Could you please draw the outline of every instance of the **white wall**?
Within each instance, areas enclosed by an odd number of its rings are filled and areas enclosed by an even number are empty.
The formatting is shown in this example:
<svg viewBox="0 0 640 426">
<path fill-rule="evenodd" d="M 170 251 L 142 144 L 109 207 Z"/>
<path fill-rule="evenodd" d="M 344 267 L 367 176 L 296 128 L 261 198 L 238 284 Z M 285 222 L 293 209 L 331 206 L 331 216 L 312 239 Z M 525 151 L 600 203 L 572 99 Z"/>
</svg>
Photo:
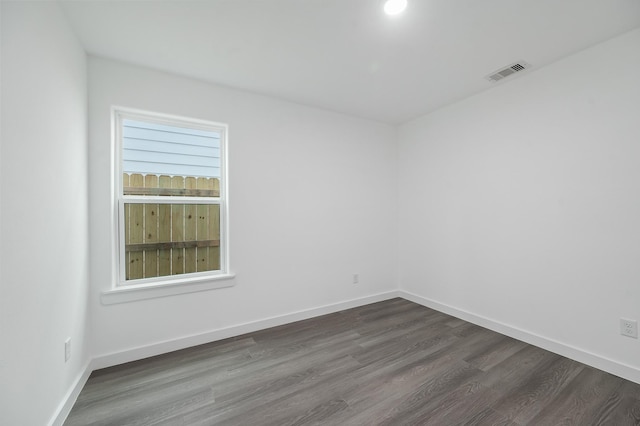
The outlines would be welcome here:
<svg viewBox="0 0 640 426">
<path fill-rule="evenodd" d="M 394 127 L 294 104 L 98 58 L 89 58 L 91 208 L 91 308 L 94 319 L 92 347 L 97 358 L 142 347 L 162 347 L 163 342 L 212 332 L 224 328 L 391 291 L 397 289 L 395 264 L 396 216 L 395 204 L 386 200 L 396 192 Z M 237 274 L 235 287 L 114 305 L 101 305 L 99 293 L 112 287 L 115 280 L 112 240 L 113 208 L 111 200 L 112 152 L 110 128 L 110 109 L 112 104 L 227 123 L 229 127 L 230 177 L 230 221 L 232 270 Z M 360 273 L 360 284 L 352 284 L 353 273 Z"/>
<path fill-rule="evenodd" d="M 587 361 L 592 354 L 596 364 L 640 382 L 640 341 L 619 336 L 619 317 L 640 318 L 640 30 L 634 31 L 406 124 L 399 129 L 399 158 L 400 288 L 432 303 L 514 332 L 570 353 L 575 349 Z"/>
<path fill-rule="evenodd" d="M 2 335 L 0 339 L 0 425 L 43 425 L 53 418 L 61 402 L 83 372 L 89 357 L 86 342 L 88 261 L 87 125 L 86 56 L 56 4 L 52 2 L 2 2 L 1 138 L 2 142 L 1 175 L 1 264 L 0 319 Z M 72 338 L 72 356 L 69 362 L 64 361 L 64 341 L 68 336 Z"/>
</svg>

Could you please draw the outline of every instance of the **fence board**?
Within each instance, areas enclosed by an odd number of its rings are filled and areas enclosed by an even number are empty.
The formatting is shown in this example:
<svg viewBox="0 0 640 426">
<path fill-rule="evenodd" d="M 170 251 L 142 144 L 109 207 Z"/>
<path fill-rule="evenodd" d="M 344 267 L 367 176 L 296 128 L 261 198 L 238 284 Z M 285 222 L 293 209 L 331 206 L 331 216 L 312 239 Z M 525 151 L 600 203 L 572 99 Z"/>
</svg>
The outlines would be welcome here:
<svg viewBox="0 0 640 426">
<path fill-rule="evenodd" d="M 220 205 L 209 205 L 209 234 L 211 239 L 220 240 Z M 220 247 L 210 247 L 209 254 L 209 270 L 220 270 Z"/>
<path fill-rule="evenodd" d="M 187 241 L 196 240 L 197 236 L 197 206 L 193 204 L 187 204 L 185 207 L 184 219 L 185 223 L 184 240 Z M 198 271 L 196 265 L 197 261 L 196 248 L 184 248 L 185 262 L 185 273 L 190 273 Z M 196 190 L 196 178 L 192 177 L 185 177 L 185 189 L 190 190 Z"/>
<path fill-rule="evenodd" d="M 160 204 L 158 207 L 158 219 L 160 225 L 158 229 L 158 242 L 171 242 L 171 227 L 165 225 L 170 223 L 171 219 L 171 206 L 166 204 Z M 158 249 L 158 276 L 164 276 L 171 275 L 171 249 Z M 158 180 L 158 184 L 160 188 L 171 188 L 171 178 L 166 175 L 161 175 Z"/>
<path fill-rule="evenodd" d="M 138 244 L 144 242 L 144 217 L 143 206 L 138 204 L 130 204 L 129 229 L 129 244 Z M 130 279 L 138 279 L 144 277 L 144 251 L 137 251 L 135 252 L 131 252 L 130 263 Z M 138 174 L 132 174 L 130 177 L 130 186 L 144 186 L 144 179 L 142 175 Z"/>
<path fill-rule="evenodd" d="M 175 205 L 171 205 L 171 241 L 184 241 L 184 205 Z M 172 251 L 172 274 L 175 275 L 184 273 L 184 248 L 174 248 Z M 175 176 L 171 178 L 171 188 L 184 188 L 184 178 L 179 176 Z"/>
<path fill-rule="evenodd" d="M 144 243 L 158 243 L 158 204 L 144 204 Z M 144 252 L 144 278 L 158 276 L 158 251 L 146 249 Z M 158 176 L 154 175 L 145 175 L 145 188 L 158 188 Z"/>
<path fill-rule="evenodd" d="M 209 234 L 211 239 L 220 239 L 220 205 L 209 205 Z M 209 270 L 220 270 L 220 247 L 211 247 L 209 253 Z M 215 191 L 220 191 L 220 181 L 216 178 L 211 179 L 214 192 Z"/>
<path fill-rule="evenodd" d="M 197 239 L 205 240 L 209 240 L 209 229 L 208 225 L 209 215 L 209 210 L 207 205 L 198 205 L 197 210 Z M 206 271 L 210 270 L 208 264 L 210 247 L 199 247 L 196 249 L 197 253 L 197 263 L 196 265 L 197 271 Z M 213 186 L 211 183 L 211 179 L 201 177 L 197 179 L 197 188 L 203 190 L 213 190 Z"/>
</svg>

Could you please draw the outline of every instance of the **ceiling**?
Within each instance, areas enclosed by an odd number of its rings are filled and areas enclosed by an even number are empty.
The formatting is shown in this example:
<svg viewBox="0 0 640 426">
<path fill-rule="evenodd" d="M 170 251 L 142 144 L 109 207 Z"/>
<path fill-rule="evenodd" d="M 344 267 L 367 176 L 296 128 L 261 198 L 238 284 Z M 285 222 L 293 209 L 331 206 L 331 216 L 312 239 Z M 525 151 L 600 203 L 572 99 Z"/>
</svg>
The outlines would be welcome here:
<svg viewBox="0 0 640 426">
<path fill-rule="evenodd" d="M 506 84 L 517 75 L 497 83 L 486 81 L 485 76 L 517 61 L 526 61 L 533 66 L 527 73 L 590 46 L 640 26 L 640 0 L 409 0 L 408 8 L 400 15 L 391 18 L 382 12 L 383 0 L 292 0 L 66 1 L 60 3 L 72 26 L 89 54 L 141 65 L 215 83 L 352 115 L 394 124 L 401 123 L 499 84 Z"/>
</svg>

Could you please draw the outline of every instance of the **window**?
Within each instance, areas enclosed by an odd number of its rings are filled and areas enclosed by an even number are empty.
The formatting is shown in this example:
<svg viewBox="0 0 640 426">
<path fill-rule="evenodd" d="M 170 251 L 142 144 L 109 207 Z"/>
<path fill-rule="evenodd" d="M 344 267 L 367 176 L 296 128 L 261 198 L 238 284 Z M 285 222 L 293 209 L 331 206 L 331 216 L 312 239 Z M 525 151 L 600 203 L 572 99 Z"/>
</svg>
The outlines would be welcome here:
<svg viewBox="0 0 640 426">
<path fill-rule="evenodd" d="M 228 260 L 226 149 L 227 127 L 222 124 L 144 112 L 116 109 L 114 113 L 114 131 L 116 150 L 116 195 L 118 211 L 118 264 L 119 286 L 178 284 L 208 280 L 229 276 Z"/>
</svg>

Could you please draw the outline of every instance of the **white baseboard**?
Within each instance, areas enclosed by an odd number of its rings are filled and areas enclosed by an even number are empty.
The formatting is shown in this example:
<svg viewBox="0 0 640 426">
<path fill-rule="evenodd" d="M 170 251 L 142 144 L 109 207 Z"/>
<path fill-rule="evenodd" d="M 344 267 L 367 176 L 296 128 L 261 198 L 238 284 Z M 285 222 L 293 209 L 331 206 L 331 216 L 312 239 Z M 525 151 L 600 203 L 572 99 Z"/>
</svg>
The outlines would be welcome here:
<svg viewBox="0 0 640 426">
<path fill-rule="evenodd" d="M 91 364 L 94 369 L 100 369 L 161 354 L 228 338 L 268 328 L 286 324 L 352 308 L 399 297 L 398 291 L 390 291 L 373 295 L 309 309 L 237 325 L 208 332 L 130 349 L 100 356 L 94 358 Z"/>
<path fill-rule="evenodd" d="M 87 381 L 90 375 L 93 370 L 91 362 L 87 362 L 84 368 L 80 373 L 74 383 L 70 388 L 50 421 L 48 426 L 62 426 L 68 416 L 80 393 Z"/>
<path fill-rule="evenodd" d="M 475 324 L 555 353 L 612 374 L 634 382 L 640 384 L 640 370 L 634 367 L 555 340 L 529 332 L 495 320 L 450 306 L 403 290 L 398 290 L 398 296 L 432 309 L 439 311 Z"/>
</svg>

